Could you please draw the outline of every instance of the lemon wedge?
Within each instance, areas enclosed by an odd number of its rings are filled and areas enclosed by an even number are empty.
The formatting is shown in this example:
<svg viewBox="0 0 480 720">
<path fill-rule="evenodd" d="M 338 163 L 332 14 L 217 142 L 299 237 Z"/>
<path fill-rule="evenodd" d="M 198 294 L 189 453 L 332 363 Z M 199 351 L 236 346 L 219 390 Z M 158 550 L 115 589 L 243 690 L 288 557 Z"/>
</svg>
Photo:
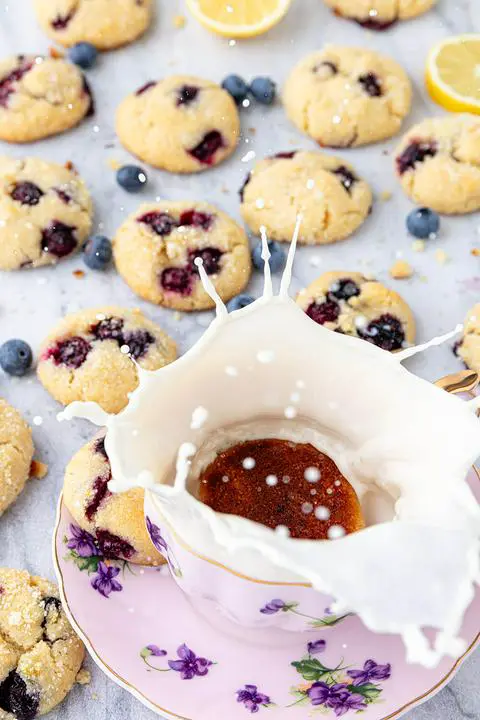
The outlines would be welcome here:
<svg viewBox="0 0 480 720">
<path fill-rule="evenodd" d="M 480 34 L 466 34 L 448 38 L 434 46 L 428 56 L 426 71 L 426 83 L 428 91 L 433 100 L 447 110 L 455 112 L 468 112 L 480 114 Z"/>
<path fill-rule="evenodd" d="M 220 35 L 233 38 L 250 38 L 264 33 L 275 25 L 284 17 L 290 6 L 292 0 L 187 0 L 187 6 L 196 19 L 208 29 Z"/>
</svg>

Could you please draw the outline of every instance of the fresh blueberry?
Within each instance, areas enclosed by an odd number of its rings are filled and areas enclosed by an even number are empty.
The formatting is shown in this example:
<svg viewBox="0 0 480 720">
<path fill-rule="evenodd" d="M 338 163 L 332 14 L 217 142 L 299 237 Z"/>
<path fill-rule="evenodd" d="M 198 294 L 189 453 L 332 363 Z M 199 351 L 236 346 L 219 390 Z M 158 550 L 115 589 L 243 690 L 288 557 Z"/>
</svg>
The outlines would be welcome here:
<svg viewBox="0 0 480 720">
<path fill-rule="evenodd" d="M 86 265 L 93 270 L 106 270 L 112 259 L 112 247 L 111 242 L 107 237 L 100 235 L 95 235 L 88 240 L 84 248 L 84 253 L 83 258 Z"/>
<path fill-rule="evenodd" d="M 269 261 L 271 271 L 274 273 L 280 272 L 283 268 L 285 264 L 285 252 L 279 243 L 272 241 L 268 241 L 268 247 L 271 255 Z M 260 243 L 252 250 L 252 260 L 255 268 L 263 272 L 264 268 L 264 261 L 262 258 L 262 244 Z"/>
<path fill-rule="evenodd" d="M 242 77 L 232 74 L 225 78 L 222 83 L 222 88 L 230 94 L 239 106 L 247 97 L 248 93 L 248 86 Z"/>
<path fill-rule="evenodd" d="M 249 305 L 254 302 L 255 298 L 247 294 L 241 294 L 231 299 L 227 304 L 227 308 L 229 312 L 232 312 L 243 308 Z"/>
<path fill-rule="evenodd" d="M 275 101 L 276 95 L 276 85 L 269 77 L 255 77 L 250 85 L 249 90 L 253 97 L 261 104 L 270 105 Z"/>
<path fill-rule="evenodd" d="M 98 54 L 97 48 L 89 42 L 79 42 L 71 47 L 68 52 L 68 57 L 70 61 L 83 69 L 90 69 L 95 65 Z"/>
<path fill-rule="evenodd" d="M 147 182 L 147 176 L 145 171 L 141 167 L 132 165 L 126 165 L 119 168 L 116 175 L 118 184 L 127 191 L 133 193 L 139 192 L 144 187 Z"/>
<path fill-rule="evenodd" d="M 407 217 L 407 228 L 411 235 L 420 239 L 427 239 L 437 234 L 440 224 L 440 216 L 434 211 L 425 207 L 413 209 Z"/>
<path fill-rule="evenodd" d="M 11 339 L 3 344 L 0 348 L 0 365 L 5 372 L 10 375 L 19 376 L 25 375 L 30 368 L 33 360 L 32 351 L 29 345 L 21 339 Z"/>
</svg>

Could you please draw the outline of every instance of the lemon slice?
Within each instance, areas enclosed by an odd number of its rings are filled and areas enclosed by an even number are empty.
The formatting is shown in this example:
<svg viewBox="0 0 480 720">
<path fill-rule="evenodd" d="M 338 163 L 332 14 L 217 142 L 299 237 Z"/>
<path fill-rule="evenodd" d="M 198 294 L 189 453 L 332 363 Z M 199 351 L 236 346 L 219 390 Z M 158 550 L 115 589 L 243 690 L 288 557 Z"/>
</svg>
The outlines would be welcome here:
<svg viewBox="0 0 480 720">
<path fill-rule="evenodd" d="M 188 8 L 197 19 L 208 29 L 223 36 L 234 38 L 244 38 L 253 37 L 264 33 L 275 25 L 284 17 L 290 6 L 292 0 L 187 0 Z"/>
<path fill-rule="evenodd" d="M 467 34 L 448 38 L 433 47 L 427 60 L 426 77 L 426 83 L 428 91 L 433 100 L 446 109 L 455 112 L 469 112 L 480 114 L 480 34 Z"/>
</svg>

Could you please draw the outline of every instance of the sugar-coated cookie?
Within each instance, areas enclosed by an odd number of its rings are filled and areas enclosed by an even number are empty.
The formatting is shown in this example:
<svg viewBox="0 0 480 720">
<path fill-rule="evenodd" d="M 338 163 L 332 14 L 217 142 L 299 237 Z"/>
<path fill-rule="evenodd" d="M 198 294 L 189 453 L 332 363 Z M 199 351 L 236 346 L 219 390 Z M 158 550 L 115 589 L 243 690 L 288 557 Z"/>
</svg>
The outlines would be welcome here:
<svg viewBox="0 0 480 720">
<path fill-rule="evenodd" d="M 446 117 L 429 118 L 412 127 L 404 136 L 395 154 L 395 163 L 397 175 L 406 194 L 415 202 L 445 214 L 463 214 L 480 210 L 480 118 L 472 115 L 451 115 Z"/>
<path fill-rule="evenodd" d="M 78 67 L 64 60 L 28 55 L 17 55 L 0 60 L 0 140 L 15 143 L 27 143 L 61 133 L 79 124 L 82 119 L 93 111 L 93 99 L 88 83 Z"/>
<path fill-rule="evenodd" d="M 26 267 L 37 267 L 55 263 L 77 251 L 87 239 L 92 223 L 92 200 L 84 182 L 74 171 L 62 166 L 35 158 L 14 159 L 0 156 L 0 270 L 13 270 Z"/>
<path fill-rule="evenodd" d="M 116 118 L 117 133 L 122 144 L 131 152 L 148 164 L 176 173 L 196 173 L 220 163 L 233 153 L 239 141 L 240 123 L 237 107 L 231 95 L 214 82 L 191 76 L 170 76 L 160 81 L 148 83 L 126 98 L 119 106 Z"/>
<path fill-rule="evenodd" d="M 0 719 L 5 720 L 29 720 L 49 712 L 61 702 L 72 688 L 85 656 L 84 646 L 71 627 L 62 608 L 57 587 L 47 580 L 30 576 L 27 572 L 13 569 L 0 568 Z"/>
<path fill-rule="evenodd" d="M 270 239 L 289 243 L 292 237 L 298 214 L 302 213 L 302 223 L 300 228 L 299 243 L 308 244 L 319 244 L 332 243 L 344 239 L 353 233 L 364 221 L 371 209 L 372 193 L 367 183 L 359 177 L 351 165 L 340 158 L 317 152 L 297 151 L 276 154 L 257 163 L 246 179 L 240 191 L 241 211 L 244 221 L 254 233 L 258 234 L 263 225 Z"/>
<path fill-rule="evenodd" d="M 0 398 L 0 517 L 7 508 L 14 502 L 23 489 L 30 475 L 30 471 L 34 449 L 30 428 L 17 410 L 7 403 L 4 399 Z"/>
<path fill-rule="evenodd" d="M 80 42 L 89 42 L 101 50 L 107 50 L 130 43 L 143 33 L 150 23 L 152 12 L 152 0 L 34 0 L 34 6 L 39 23 L 48 36 L 57 42 L 68 47 Z"/>
<path fill-rule="evenodd" d="M 297 302 L 314 321 L 332 330 L 364 339 L 385 350 L 396 351 L 412 344 L 415 339 L 415 322 L 412 312 L 407 304 L 398 293 L 389 289 L 379 282 L 366 278 L 358 272 L 332 271 L 323 274 L 298 294 Z"/>
<path fill-rule="evenodd" d="M 156 370 L 176 359 L 176 346 L 173 340 L 157 325 L 149 320 L 138 310 L 129 310 L 113 305 L 82 310 L 65 317 L 56 325 L 42 344 L 37 371 L 39 379 L 56 400 L 64 404 L 79 400 L 97 402 L 106 412 L 115 413 L 123 409 L 128 401 L 128 395 L 138 386 L 138 376 L 136 364 L 147 370 Z"/>
<path fill-rule="evenodd" d="M 428 11 L 435 5 L 437 0 L 324 0 L 327 6 L 331 7 L 337 15 L 355 21 L 364 27 L 371 30 L 384 30 L 401 20 L 411 19 Z"/>
<path fill-rule="evenodd" d="M 312 53 L 298 63 L 291 72 L 286 81 L 283 98 L 286 111 L 291 121 L 302 131 L 311 137 L 322 146 L 337 147 L 350 147 L 374 143 L 392 136 L 398 132 L 404 118 L 410 110 L 412 94 L 411 83 L 406 73 L 398 63 L 389 57 L 365 48 L 328 45 L 322 50 Z"/>
<path fill-rule="evenodd" d="M 480 375 L 480 303 L 478 303 L 468 312 L 464 322 L 464 326 L 462 338 L 455 347 L 455 353 L 462 359 L 466 366 Z"/>
<path fill-rule="evenodd" d="M 248 239 L 243 229 L 225 213 L 205 202 L 175 201 L 164 201 L 160 203 L 143 205 L 124 222 L 117 232 L 113 242 L 114 256 L 117 269 L 132 290 L 145 299 L 154 303 L 179 310 L 193 311 L 212 308 L 214 304 L 203 288 L 195 262 L 195 258 L 201 258 L 205 269 L 221 298 L 226 301 L 238 294 L 247 285 L 251 272 L 251 259 Z"/>
</svg>

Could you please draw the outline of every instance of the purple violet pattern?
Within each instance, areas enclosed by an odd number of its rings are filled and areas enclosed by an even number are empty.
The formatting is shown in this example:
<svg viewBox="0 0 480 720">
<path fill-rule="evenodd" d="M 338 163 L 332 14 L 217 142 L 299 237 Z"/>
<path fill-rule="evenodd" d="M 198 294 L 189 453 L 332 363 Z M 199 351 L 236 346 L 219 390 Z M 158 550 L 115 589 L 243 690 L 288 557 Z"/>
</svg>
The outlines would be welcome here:
<svg viewBox="0 0 480 720">
<path fill-rule="evenodd" d="M 269 602 L 262 608 L 260 610 L 261 614 L 271 615 L 275 614 L 281 611 L 285 611 L 288 606 L 283 600 L 279 599 L 274 599 Z"/>
<path fill-rule="evenodd" d="M 120 568 L 112 566 L 108 566 L 101 560 L 98 565 L 98 569 L 96 575 L 92 578 L 91 583 L 92 587 L 100 593 L 103 597 L 108 598 L 112 592 L 118 592 L 123 589 L 122 585 L 115 578 L 120 574 Z"/>
<path fill-rule="evenodd" d="M 333 710 L 336 716 L 340 717 L 345 714 L 350 710 L 354 710 L 358 711 L 366 708 L 366 700 L 360 695 L 353 693 L 348 689 L 348 685 L 341 683 L 330 685 L 324 682 L 316 682 L 310 688 L 307 693 L 312 705 L 315 706 L 324 706 Z"/>
<path fill-rule="evenodd" d="M 324 652 L 326 648 L 326 641 L 322 639 L 316 641 L 308 642 L 307 647 L 308 653 L 311 655 L 319 654 Z"/>
<path fill-rule="evenodd" d="M 79 557 L 86 558 L 99 555 L 98 549 L 95 543 L 95 539 L 91 534 L 77 526 L 70 524 L 71 537 L 68 541 L 67 545 L 68 549 L 72 550 L 77 553 Z"/>
<path fill-rule="evenodd" d="M 177 650 L 178 660 L 169 660 L 168 663 L 170 669 L 180 673 L 183 680 L 190 680 L 197 676 L 200 677 L 204 676 L 208 674 L 209 667 L 213 664 L 212 661 L 202 657 L 198 657 L 192 650 L 188 648 L 186 644 L 182 644 Z"/>
<path fill-rule="evenodd" d="M 157 550 L 163 554 L 168 554 L 168 547 L 166 542 L 162 536 L 160 528 L 152 522 L 147 515 L 146 520 L 147 530 L 153 543 Z"/>
<path fill-rule="evenodd" d="M 163 657 L 167 655 L 167 653 L 165 650 L 161 649 L 156 645 L 152 644 L 146 646 L 146 649 L 149 651 L 150 655 L 157 657 Z"/>
<path fill-rule="evenodd" d="M 391 664 L 384 664 L 386 665 L 377 664 L 374 660 L 370 659 L 365 662 L 362 670 L 348 670 L 347 675 L 352 679 L 355 686 L 373 682 L 386 680 L 391 677 Z"/>
<path fill-rule="evenodd" d="M 267 706 L 272 704 L 270 697 L 258 691 L 258 687 L 255 685 L 251 685 L 247 684 L 241 689 L 237 691 L 237 702 L 244 704 L 244 707 L 252 713 L 257 713 L 261 706 Z"/>
</svg>

